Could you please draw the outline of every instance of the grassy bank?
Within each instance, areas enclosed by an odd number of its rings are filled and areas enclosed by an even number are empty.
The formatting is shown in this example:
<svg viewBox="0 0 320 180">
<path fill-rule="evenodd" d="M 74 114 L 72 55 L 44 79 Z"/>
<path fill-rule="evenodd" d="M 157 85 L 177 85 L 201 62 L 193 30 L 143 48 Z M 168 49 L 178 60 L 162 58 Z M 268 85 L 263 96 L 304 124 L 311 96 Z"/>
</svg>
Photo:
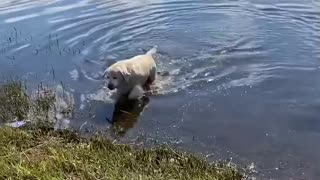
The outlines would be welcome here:
<svg viewBox="0 0 320 180">
<path fill-rule="evenodd" d="M 125 145 L 119 145 L 113 144 L 106 139 L 97 137 L 89 139 L 83 139 L 74 133 L 65 131 L 63 132 L 58 132 L 48 128 L 31 128 L 15 129 L 6 127 L 0 129 L 0 179 L 105 179 L 153 179 L 161 179 L 165 180 L 170 179 L 197 179 L 201 180 L 212 179 L 230 180 L 237 179 L 243 179 L 242 175 L 233 167 L 221 164 L 210 164 L 193 156 L 178 152 L 167 147 L 145 150 L 142 149 L 138 150 Z"/>
<path fill-rule="evenodd" d="M 34 95 L 28 95 L 22 83 L 12 82 L 8 84 L 0 86 L 0 119 L 2 123 L 14 120 L 22 120 L 27 119 L 31 122 L 22 128 L 12 128 L 8 127 L 3 124 L 0 128 L 0 179 L 111 179 L 137 179 L 141 180 L 150 179 L 161 179 L 165 180 L 172 179 L 197 179 L 201 180 L 212 179 L 231 180 L 244 179 L 243 175 L 238 172 L 236 168 L 230 165 L 221 163 L 209 163 L 192 155 L 184 153 L 178 152 L 168 147 L 161 147 L 153 149 L 138 149 L 131 146 L 114 144 L 102 136 L 96 136 L 89 139 L 80 137 L 76 132 L 66 131 L 57 131 L 52 128 L 52 121 L 58 118 L 54 113 L 60 113 L 59 117 L 70 115 L 70 109 L 67 103 L 61 103 L 64 101 L 46 88 L 41 87 Z"/>
</svg>

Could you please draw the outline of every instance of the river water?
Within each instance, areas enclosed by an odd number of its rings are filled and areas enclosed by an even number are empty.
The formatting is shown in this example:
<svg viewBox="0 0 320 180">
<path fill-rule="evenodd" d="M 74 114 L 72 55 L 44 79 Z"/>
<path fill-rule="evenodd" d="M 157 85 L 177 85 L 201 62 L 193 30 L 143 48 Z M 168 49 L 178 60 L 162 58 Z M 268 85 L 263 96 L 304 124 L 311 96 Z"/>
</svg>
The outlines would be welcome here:
<svg viewBox="0 0 320 180">
<path fill-rule="evenodd" d="M 207 155 L 208 159 L 231 158 L 233 162 L 245 165 L 253 163 L 260 179 L 320 179 L 320 79 L 320 0 L 218 0 L 214 1 L 168 0 L 0 0 L 0 74 L 2 78 L 17 77 L 27 81 L 31 86 L 40 82 L 62 84 L 74 95 L 80 115 L 70 123 L 74 126 L 110 127 L 110 123 L 106 119 L 118 119 L 123 131 L 120 138 L 133 140 L 142 135 L 157 141 L 169 141 L 186 150 Z M 152 95 L 141 104 L 130 103 L 118 106 L 125 110 L 117 111 L 112 102 L 108 98 L 101 76 L 105 67 L 118 60 L 125 59 L 144 52 L 156 44 L 159 51 L 156 57 L 159 72 L 169 72 L 169 75 L 160 75 L 158 82 L 158 93 Z M 85 109 L 91 109 L 92 114 L 86 113 Z"/>
</svg>

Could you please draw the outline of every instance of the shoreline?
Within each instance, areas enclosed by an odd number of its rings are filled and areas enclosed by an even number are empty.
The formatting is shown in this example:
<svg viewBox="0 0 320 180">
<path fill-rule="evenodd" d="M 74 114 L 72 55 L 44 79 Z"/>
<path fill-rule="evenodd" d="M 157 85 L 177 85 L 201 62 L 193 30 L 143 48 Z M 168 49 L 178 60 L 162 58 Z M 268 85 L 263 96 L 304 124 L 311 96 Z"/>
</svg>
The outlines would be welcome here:
<svg viewBox="0 0 320 180">
<path fill-rule="evenodd" d="M 198 179 L 204 180 L 208 179 L 231 180 L 236 180 L 245 179 L 245 174 L 234 165 L 218 162 L 209 163 L 202 159 L 193 155 L 174 150 L 169 147 L 160 147 L 148 149 L 137 149 L 128 145 L 115 144 L 103 137 L 97 136 L 90 138 L 82 138 L 75 132 L 67 130 L 60 131 L 56 131 L 52 128 L 31 124 L 22 128 L 0 127 L 0 178 L 11 179 L 50 179 L 54 178 L 61 179 Z"/>
<path fill-rule="evenodd" d="M 59 129 L 55 128 L 55 123 L 71 116 L 73 112 L 73 98 L 65 95 L 59 97 L 57 92 L 49 88 L 43 86 L 39 86 L 35 94 L 28 94 L 24 85 L 18 81 L 10 81 L 0 87 L 0 121 L 2 121 L 0 128 L 0 179 L 129 179 L 199 179 L 240 180 L 246 178 L 245 171 L 237 167 L 233 164 L 224 162 L 209 162 L 192 154 L 184 152 L 177 151 L 168 146 L 161 146 L 154 148 L 138 148 L 131 145 L 115 144 L 101 134 L 96 134 L 92 136 L 85 138 L 81 136 L 79 131 L 68 129 Z M 9 127 L 7 123 L 18 122 L 16 127 Z M 18 125 L 24 120 L 25 124 Z"/>
</svg>

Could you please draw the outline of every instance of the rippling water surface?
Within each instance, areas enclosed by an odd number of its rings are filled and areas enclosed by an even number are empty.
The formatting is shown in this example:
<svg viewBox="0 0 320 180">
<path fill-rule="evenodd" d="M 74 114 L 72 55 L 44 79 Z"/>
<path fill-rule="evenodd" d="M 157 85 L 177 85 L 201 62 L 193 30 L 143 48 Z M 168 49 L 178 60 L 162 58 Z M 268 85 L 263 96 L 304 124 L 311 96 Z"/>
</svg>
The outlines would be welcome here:
<svg viewBox="0 0 320 180">
<path fill-rule="evenodd" d="M 320 179 L 320 173 L 320 84 L 320 3 L 316 0 L 233 0 L 227 1 L 155 0 L 0 0 L 0 71 L 2 77 L 18 76 L 31 84 L 36 84 L 40 82 L 55 83 L 63 82 L 66 88 L 74 93 L 79 111 L 92 108 L 95 113 L 84 113 L 71 122 L 76 126 L 110 127 L 106 118 L 129 119 L 130 122 L 119 122 L 123 127 L 123 139 L 134 140 L 143 134 L 156 140 L 173 142 L 187 150 L 205 154 L 212 159 L 232 157 L 232 161 L 246 165 L 254 162 L 260 178 L 291 179 Z M 126 111 L 142 112 L 133 116 L 114 110 L 113 104 L 107 100 L 103 82 L 100 77 L 105 67 L 118 60 L 127 58 L 143 52 L 157 44 L 160 50 L 156 57 L 159 71 L 169 71 L 169 76 L 159 76 L 159 93 L 153 96 L 141 106 L 133 104 L 125 105 Z"/>
</svg>

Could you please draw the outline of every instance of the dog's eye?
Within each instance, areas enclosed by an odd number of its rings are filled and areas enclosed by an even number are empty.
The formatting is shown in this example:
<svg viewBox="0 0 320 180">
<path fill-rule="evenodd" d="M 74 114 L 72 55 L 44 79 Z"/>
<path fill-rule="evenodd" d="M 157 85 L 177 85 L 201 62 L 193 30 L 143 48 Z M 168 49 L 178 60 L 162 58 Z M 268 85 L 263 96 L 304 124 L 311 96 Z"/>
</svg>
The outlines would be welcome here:
<svg viewBox="0 0 320 180">
<path fill-rule="evenodd" d="M 107 76 L 107 80 L 108 79 L 111 77 Z"/>
<path fill-rule="evenodd" d="M 112 78 L 116 80 L 117 78 L 118 77 L 114 77 Z"/>
</svg>

